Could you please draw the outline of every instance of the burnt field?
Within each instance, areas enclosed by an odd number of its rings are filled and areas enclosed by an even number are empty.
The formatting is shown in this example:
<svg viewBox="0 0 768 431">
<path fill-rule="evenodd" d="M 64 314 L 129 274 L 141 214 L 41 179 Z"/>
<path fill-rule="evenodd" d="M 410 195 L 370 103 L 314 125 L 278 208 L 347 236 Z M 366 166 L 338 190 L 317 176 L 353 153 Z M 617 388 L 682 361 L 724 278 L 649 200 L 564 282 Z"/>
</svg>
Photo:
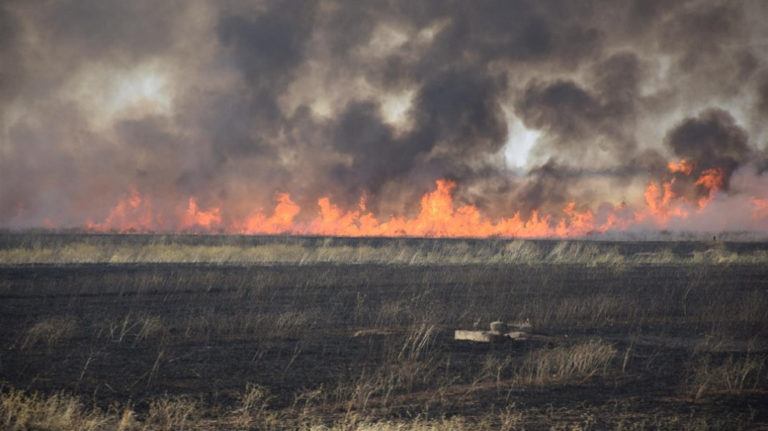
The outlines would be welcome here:
<svg viewBox="0 0 768 431">
<path fill-rule="evenodd" d="M 0 245 L 0 427 L 11 429 L 448 429 L 750 429 L 768 427 L 768 245 L 761 243 L 538 241 L 487 240 L 349 239 L 265 237 L 5 235 Z M 498 319 L 529 333 L 528 339 L 491 344 L 454 340 L 454 329 L 483 329 Z"/>
</svg>

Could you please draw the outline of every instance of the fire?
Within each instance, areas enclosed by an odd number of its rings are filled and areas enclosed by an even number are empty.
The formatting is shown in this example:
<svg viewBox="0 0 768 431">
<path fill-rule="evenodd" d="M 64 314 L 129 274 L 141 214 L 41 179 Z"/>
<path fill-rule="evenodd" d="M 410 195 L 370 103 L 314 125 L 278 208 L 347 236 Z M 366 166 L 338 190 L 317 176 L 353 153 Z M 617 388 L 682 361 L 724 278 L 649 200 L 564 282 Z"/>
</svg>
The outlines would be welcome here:
<svg viewBox="0 0 768 431">
<path fill-rule="evenodd" d="M 591 211 L 587 210 L 580 212 L 575 209 L 575 202 L 570 202 L 567 206 L 562 209 L 570 223 L 566 224 L 566 218 L 561 219 L 557 226 L 558 236 L 582 236 L 595 228 L 594 215 Z"/>
<path fill-rule="evenodd" d="M 293 220 L 300 211 L 300 207 L 292 201 L 289 194 L 285 193 L 277 194 L 277 199 L 278 203 L 275 208 L 273 215 L 269 217 L 264 216 L 260 209 L 248 218 L 242 223 L 235 225 L 235 230 L 240 233 L 249 234 L 254 234 L 258 233 L 267 234 L 275 234 L 287 232 L 293 224 Z"/>
<path fill-rule="evenodd" d="M 155 226 L 151 200 L 141 196 L 135 187 L 131 184 L 129 195 L 120 199 L 117 204 L 110 212 L 103 222 L 99 223 L 87 222 L 86 225 L 87 229 L 95 231 L 102 231 L 115 230 L 121 232 L 147 232 L 152 231 Z"/>
<path fill-rule="evenodd" d="M 750 201 L 753 206 L 752 214 L 751 215 L 753 220 L 759 220 L 763 219 L 768 218 L 768 199 L 763 199 L 753 196 L 750 199 Z"/>
<path fill-rule="evenodd" d="M 199 208 L 196 198 L 190 196 L 187 206 L 171 229 L 183 231 L 197 230 L 208 231 L 219 228 L 228 233 L 259 234 L 278 234 L 282 233 L 347 236 L 394 236 L 463 237 L 513 236 L 518 237 L 582 236 L 592 231 L 601 231 L 609 227 L 596 225 L 594 215 L 588 208 L 580 212 L 573 201 L 564 208 L 558 222 L 554 224 L 552 216 L 541 215 L 536 211 L 525 221 L 519 213 L 495 222 L 483 216 L 475 205 L 456 206 L 452 195 L 457 184 L 447 180 L 437 180 L 435 189 L 421 197 L 419 214 L 412 218 L 394 217 L 382 221 L 366 209 L 365 200 L 361 199 L 357 209 L 346 211 L 333 204 L 329 197 L 323 197 L 317 200 L 319 211 L 315 218 L 307 222 L 299 222 L 295 219 L 302 210 L 286 192 L 276 195 L 277 203 L 271 215 L 266 217 L 260 209 L 242 221 L 224 227 L 220 208 L 216 207 L 206 210 Z M 88 229 L 96 231 L 114 230 L 119 232 L 150 231 L 157 228 L 167 229 L 152 212 L 151 199 L 140 195 L 132 186 L 129 196 L 122 198 L 102 223 L 88 223 Z M 611 220 L 611 226 L 615 225 L 615 220 Z"/>
<path fill-rule="evenodd" d="M 683 219 L 689 216 L 692 210 L 703 210 L 714 198 L 716 192 L 722 189 L 724 182 L 724 170 L 719 168 L 705 169 L 693 184 L 706 194 L 696 200 L 696 208 L 690 208 L 688 198 L 684 196 L 679 196 L 673 191 L 677 178 L 673 178 L 659 182 L 651 182 L 647 187 L 644 194 L 646 207 L 636 212 L 635 217 L 636 221 L 643 221 L 649 219 L 655 220 L 656 225 L 660 227 L 666 227 L 671 218 L 679 218 Z M 668 167 L 670 174 L 680 174 L 690 177 L 696 164 L 683 159 L 678 162 L 669 162 Z"/>
<path fill-rule="evenodd" d="M 679 176 L 672 176 L 660 181 L 651 181 L 645 189 L 643 206 L 629 206 L 623 202 L 618 206 L 604 206 L 599 216 L 590 209 L 571 201 L 558 212 L 548 215 L 534 209 L 526 219 L 520 212 L 494 220 L 487 217 L 475 205 L 458 205 L 454 200 L 455 182 L 443 179 L 435 181 L 435 189 L 424 194 L 420 200 L 418 213 L 411 217 L 397 216 L 381 217 L 368 210 L 366 194 L 362 196 L 354 209 L 344 209 L 335 204 L 329 196 L 319 197 L 315 215 L 307 218 L 308 212 L 293 201 L 289 193 L 276 193 L 274 209 L 268 214 L 261 207 L 244 219 L 234 220 L 225 216 L 219 206 L 200 208 L 196 197 L 189 197 L 186 206 L 177 208 L 175 217 L 170 218 L 154 211 L 151 196 L 141 194 L 132 185 L 127 196 L 122 197 L 101 223 L 88 222 L 87 228 L 94 231 L 142 232 L 157 231 L 171 231 L 216 232 L 246 234 L 299 234 L 345 236 L 484 237 L 582 237 L 594 232 L 626 229 L 636 222 L 665 229 L 672 219 L 685 219 L 692 214 L 703 210 L 723 187 L 725 174 L 721 168 L 703 170 L 690 187 L 698 187 L 699 199 L 690 198 L 690 190 L 684 195 L 677 194 Z M 768 218 L 768 200 L 752 197 L 753 219 Z M 690 176 L 696 163 L 682 161 L 669 163 L 669 173 Z"/>
<path fill-rule="evenodd" d="M 686 175 L 690 175 L 694 167 L 694 163 L 689 162 L 686 159 L 682 159 L 678 162 L 672 161 L 668 163 L 668 168 L 671 173 L 682 173 Z"/>
<path fill-rule="evenodd" d="M 317 202 L 321 213 L 303 229 L 293 230 L 292 233 L 303 233 L 348 236 L 390 236 L 467 237 L 511 236 L 522 237 L 565 236 L 583 235 L 595 229 L 592 213 L 588 210 L 582 212 L 575 210 L 575 203 L 570 204 L 563 209 L 565 217 L 557 225 L 553 226 L 549 217 L 540 217 L 536 211 L 526 222 L 522 220 L 519 213 L 515 213 L 511 218 L 504 218 L 495 223 L 483 216 L 478 208 L 472 205 L 456 206 L 452 194 L 457 184 L 447 180 L 437 180 L 435 190 L 424 195 L 420 202 L 420 213 L 414 218 L 392 217 L 385 221 L 381 221 L 374 215 L 365 211 L 365 207 L 361 205 L 358 210 L 346 212 L 333 205 L 327 197 L 322 198 Z"/>
<path fill-rule="evenodd" d="M 722 188 L 724 176 L 723 170 L 719 168 L 715 168 L 713 169 L 708 169 L 702 172 L 695 184 L 704 188 L 707 192 L 707 196 L 700 198 L 698 202 L 699 208 L 704 208 L 713 198 L 715 193 Z"/>
<path fill-rule="evenodd" d="M 663 183 L 661 186 L 663 190 L 662 192 L 657 183 L 653 182 L 648 185 L 644 194 L 648 209 L 651 214 L 658 215 L 665 217 L 670 213 L 670 203 L 675 196 L 671 189 L 674 182 L 674 179 L 672 181 Z"/>
<path fill-rule="evenodd" d="M 644 194 L 646 203 L 646 207 L 635 213 L 635 221 L 653 220 L 658 227 L 666 227 L 671 218 L 686 218 L 689 213 L 682 202 L 676 199 L 676 195 L 672 190 L 675 179 L 660 184 L 652 182 L 648 185 Z"/>
<path fill-rule="evenodd" d="M 184 213 L 179 224 L 179 228 L 183 230 L 187 230 L 195 228 L 201 228 L 209 230 L 219 225 L 221 222 L 220 208 L 216 207 L 208 211 L 202 211 L 198 209 L 197 203 L 195 197 L 190 197 L 187 210 Z"/>
</svg>

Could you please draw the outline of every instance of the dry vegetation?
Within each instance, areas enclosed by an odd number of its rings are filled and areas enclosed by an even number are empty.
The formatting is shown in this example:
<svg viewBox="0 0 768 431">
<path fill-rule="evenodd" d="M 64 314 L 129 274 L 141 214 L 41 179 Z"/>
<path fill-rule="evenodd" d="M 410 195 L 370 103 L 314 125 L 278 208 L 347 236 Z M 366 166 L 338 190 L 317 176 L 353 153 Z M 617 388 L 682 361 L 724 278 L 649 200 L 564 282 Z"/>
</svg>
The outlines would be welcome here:
<svg viewBox="0 0 768 431">
<path fill-rule="evenodd" d="M 0 426 L 10 430 L 273 430 L 286 429 L 319 430 L 712 429 L 749 429 L 768 427 L 768 270 L 764 243 L 621 243 L 482 240 L 352 239 L 294 238 L 8 235 L 0 237 Z M 528 341 L 492 345 L 453 341 L 453 329 L 485 329 L 490 321 L 499 320 L 533 326 L 534 334 Z"/>
<path fill-rule="evenodd" d="M 322 264 L 396 264 L 419 265 L 503 264 L 570 264 L 612 266 L 647 264 L 720 264 L 768 264 L 768 251 L 756 243 L 742 243 L 737 247 L 729 247 L 722 243 L 624 243 L 592 241 L 545 241 L 496 239 L 484 240 L 462 239 L 365 239 L 302 237 L 244 237 L 233 236 L 205 237 L 190 235 L 138 235 L 126 238 L 115 235 L 66 235 L 62 234 L 16 235 L 10 234 L 0 244 L 0 265 L 38 264 L 109 263 L 115 264 L 142 263 L 269 264 L 303 265 Z"/>
</svg>

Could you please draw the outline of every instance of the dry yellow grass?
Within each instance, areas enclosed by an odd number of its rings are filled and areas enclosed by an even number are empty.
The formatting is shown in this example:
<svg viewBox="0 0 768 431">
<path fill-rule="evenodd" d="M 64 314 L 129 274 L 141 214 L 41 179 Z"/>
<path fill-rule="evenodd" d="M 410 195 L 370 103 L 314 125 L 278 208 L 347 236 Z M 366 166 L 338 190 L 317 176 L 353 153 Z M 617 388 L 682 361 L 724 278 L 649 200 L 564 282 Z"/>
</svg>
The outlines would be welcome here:
<svg viewBox="0 0 768 431">
<path fill-rule="evenodd" d="M 586 429 L 645 430 L 670 429 L 693 430 L 731 428 L 728 421 L 685 414 L 681 415 L 668 414 L 646 415 L 636 413 L 631 406 L 618 404 L 614 407 L 615 423 L 598 427 L 592 414 L 586 411 L 566 412 L 560 418 L 551 410 L 518 408 L 514 403 L 497 410 L 490 410 L 468 416 L 457 415 L 439 418 L 382 419 L 363 411 L 350 411 L 335 419 L 315 417 L 311 413 L 292 418 L 281 417 L 278 412 L 269 408 L 270 395 L 266 389 L 257 385 L 248 385 L 242 395 L 240 404 L 227 411 L 205 412 L 196 401 L 182 397 L 166 397 L 154 400 L 144 414 L 138 414 L 129 406 L 113 406 L 107 411 L 85 407 L 77 398 L 61 393 L 44 396 L 10 388 L 0 389 L 0 429 L 10 431 L 181 431 L 276 430 L 323 431 L 507 431 L 523 429 L 579 430 Z"/>
<path fill-rule="evenodd" d="M 19 390 L 11 389 L 0 396 L 0 424 L 4 430 L 13 431 L 41 430 L 82 431 L 95 431 L 104 429 L 115 420 L 99 410 L 87 410 L 76 398 L 59 393 L 46 397 L 35 394 L 29 394 Z"/>
<path fill-rule="evenodd" d="M 576 379 L 585 379 L 604 371 L 616 355 L 616 349 L 610 344 L 596 340 L 567 347 L 559 347 L 537 350 L 530 353 L 517 373 L 517 379 L 521 382 L 527 384 L 543 384 L 551 382 L 558 382 Z"/>
<path fill-rule="evenodd" d="M 147 413 L 140 421 L 130 406 L 123 408 L 112 408 L 107 412 L 94 408 L 86 408 L 78 398 L 62 393 L 57 393 L 47 396 L 10 388 L 0 393 L 0 428 L 9 431 L 45 430 L 56 431 L 178 431 L 200 429 L 199 406 L 192 400 L 185 398 L 160 398 L 151 402 Z"/>
<path fill-rule="evenodd" d="M 716 365 L 710 356 L 705 356 L 693 365 L 688 391 L 696 400 L 708 394 L 718 393 L 739 394 L 759 387 L 766 379 L 766 356 L 761 354 L 751 354 L 741 359 L 734 359 L 733 355 Z"/>
<path fill-rule="evenodd" d="M 703 251 L 696 251 L 684 256 L 677 255 L 668 249 L 660 248 L 652 252 L 622 254 L 617 246 L 587 241 L 560 241 L 552 247 L 545 247 L 535 241 L 519 240 L 490 240 L 482 242 L 455 240 L 438 245 L 393 239 L 377 247 L 364 243 L 346 243 L 338 241 L 284 243 L 277 241 L 251 245 L 170 243 L 164 244 L 122 242 L 118 240 L 92 243 L 87 238 L 57 247 L 40 243 L 33 243 L 0 249 L 0 264 L 12 265 L 21 264 L 110 263 L 187 263 L 232 264 L 264 263 L 271 264 L 316 264 L 320 263 L 429 265 L 434 264 L 492 264 L 515 263 L 581 264 L 592 266 L 620 266 L 630 264 L 751 264 L 768 263 L 768 252 L 761 250 L 738 253 L 716 244 Z"/>
</svg>

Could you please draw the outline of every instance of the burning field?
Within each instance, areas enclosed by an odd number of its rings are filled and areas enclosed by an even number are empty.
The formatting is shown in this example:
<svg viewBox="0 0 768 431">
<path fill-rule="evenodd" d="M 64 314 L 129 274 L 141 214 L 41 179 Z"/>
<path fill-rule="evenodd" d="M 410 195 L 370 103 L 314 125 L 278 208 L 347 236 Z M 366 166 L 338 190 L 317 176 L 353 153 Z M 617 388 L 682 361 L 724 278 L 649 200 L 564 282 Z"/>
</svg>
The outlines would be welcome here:
<svg viewBox="0 0 768 431">
<path fill-rule="evenodd" d="M 692 232 L 752 232 L 763 237 L 768 230 L 768 154 L 766 150 L 768 99 L 767 7 L 763 2 L 685 1 L 670 3 L 628 0 L 603 4 L 590 1 L 490 2 L 482 6 L 450 2 L 351 4 L 334 0 L 205 2 L 89 1 L 44 3 L 5 1 L 0 10 L 2 61 L 0 88 L 0 227 L 11 230 L 44 229 L 87 232 L 271 234 L 363 236 L 564 238 L 663 230 Z"/>
<path fill-rule="evenodd" d="M 204 0 L 5 0 L 0 3 L 0 428 L 14 430 L 302 430 L 755 429 L 768 427 L 768 28 L 768 2 L 712 0 L 492 0 L 488 1 Z"/>
<path fill-rule="evenodd" d="M 669 173 L 657 182 L 650 182 L 644 193 L 645 202 L 635 208 L 623 203 L 618 206 L 603 206 L 597 216 L 588 208 L 577 210 L 575 202 L 570 202 L 555 214 L 542 214 L 533 209 L 525 221 L 518 210 L 509 218 L 490 220 L 474 205 L 457 206 L 452 196 L 457 183 L 449 180 L 437 180 L 433 191 L 426 193 L 419 201 L 419 213 L 412 217 L 392 217 L 381 220 L 367 210 L 364 195 L 356 210 L 345 210 L 332 203 L 329 197 L 318 198 L 316 216 L 307 221 L 296 220 L 302 210 L 287 193 L 277 194 L 277 203 L 269 216 L 259 209 L 243 220 L 227 220 L 219 207 L 199 209 L 196 197 L 190 197 L 186 207 L 178 207 L 169 218 L 152 210 L 152 196 L 142 196 L 135 188 L 113 208 L 102 222 L 88 222 L 85 227 L 92 232 L 144 233 L 151 232 L 194 232 L 244 234 L 275 234 L 390 237 L 399 236 L 424 237 L 502 237 L 525 238 L 582 237 L 625 231 L 632 227 L 642 226 L 646 229 L 665 229 L 671 225 L 681 228 L 724 209 L 707 210 L 707 206 L 725 186 L 725 171 L 721 168 L 712 168 L 700 171 L 698 176 L 691 176 L 696 164 L 683 159 L 679 163 L 669 162 Z M 768 219 L 768 200 L 752 196 L 743 210 L 749 213 L 749 222 L 744 229 L 756 229 Z M 721 214 L 719 222 L 708 226 L 717 233 L 730 227 L 725 214 Z"/>
</svg>

